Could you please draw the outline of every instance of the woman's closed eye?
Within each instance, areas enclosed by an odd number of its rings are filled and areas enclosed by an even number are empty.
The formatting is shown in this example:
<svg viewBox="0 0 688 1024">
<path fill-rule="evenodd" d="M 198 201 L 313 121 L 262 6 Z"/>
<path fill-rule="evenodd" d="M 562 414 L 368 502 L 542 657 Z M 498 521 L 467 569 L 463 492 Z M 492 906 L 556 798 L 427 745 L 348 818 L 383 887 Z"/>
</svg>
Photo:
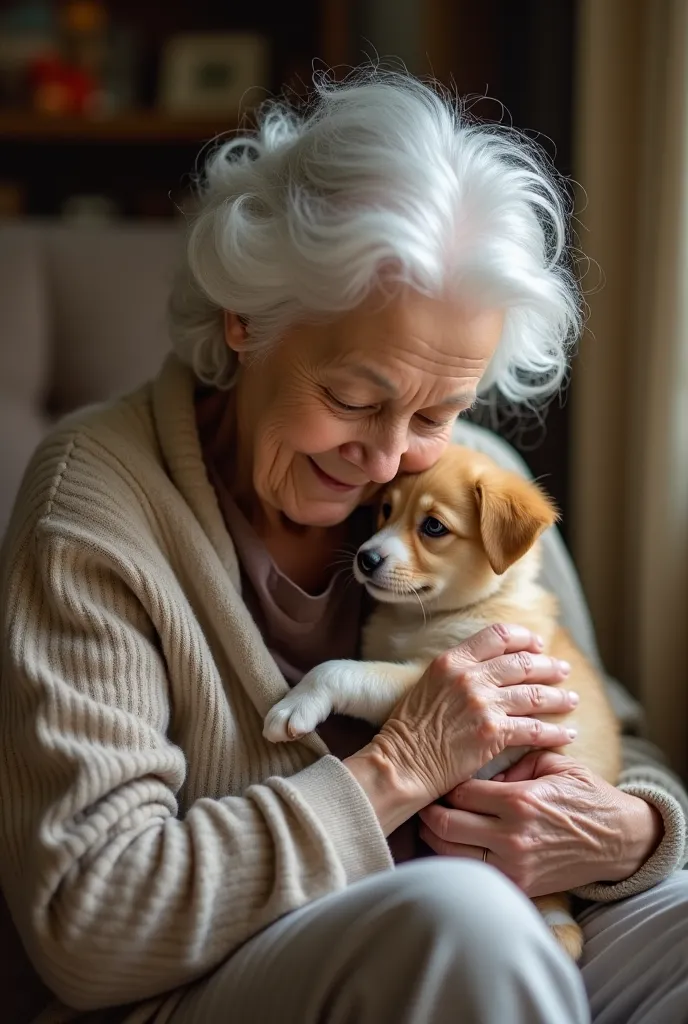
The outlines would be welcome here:
<svg viewBox="0 0 688 1024">
<path fill-rule="evenodd" d="M 340 410 L 353 413 L 372 412 L 378 411 L 380 405 L 370 404 L 357 405 L 339 398 L 328 389 L 325 393 L 330 403 Z"/>
<path fill-rule="evenodd" d="M 449 419 L 443 419 L 439 420 L 418 412 L 414 418 L 419 423 L 426 429 L 431 430 L 442 430 L 450 427 L 453 423 L 456 417 L 452 417 Z"/>
<path fill-rule="evenodd" d="M 349 414 L 376 414 L 381 411 L 382 405 L 378 403 L 359 404 L 346 400 L 327 388 L 323 391 L 329 403 L 337 409 Z M 434 431 L 444 430 L 452 425 L 456 417 L 437 419 L 422 412 L 418 412 L 413 415 L 414 420 L 423 430 Z"/>
</svg>

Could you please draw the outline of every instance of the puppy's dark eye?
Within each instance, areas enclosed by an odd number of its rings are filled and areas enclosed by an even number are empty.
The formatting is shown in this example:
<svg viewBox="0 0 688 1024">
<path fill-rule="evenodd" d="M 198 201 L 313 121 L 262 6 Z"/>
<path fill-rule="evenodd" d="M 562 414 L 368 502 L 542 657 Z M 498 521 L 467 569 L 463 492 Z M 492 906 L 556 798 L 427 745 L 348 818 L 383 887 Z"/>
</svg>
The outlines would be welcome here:
<svg viewBox="0 0 688 1024">
<path fill-rule="evenodd" d="M 383 520 L 386 521 L 389 519 L 392 513 L 392 505 L 388 502 L 384 502 L 381 508 L 381 515 Z"/>
<path fill-rule="evenodd" d="M 420 528 L 420 533 L 426 536 L 434 538 L 444 536 L 450 532 L 446 526 L 441 521 L 434 517 L 431 516 L 422 521 Z"/>
</svg>

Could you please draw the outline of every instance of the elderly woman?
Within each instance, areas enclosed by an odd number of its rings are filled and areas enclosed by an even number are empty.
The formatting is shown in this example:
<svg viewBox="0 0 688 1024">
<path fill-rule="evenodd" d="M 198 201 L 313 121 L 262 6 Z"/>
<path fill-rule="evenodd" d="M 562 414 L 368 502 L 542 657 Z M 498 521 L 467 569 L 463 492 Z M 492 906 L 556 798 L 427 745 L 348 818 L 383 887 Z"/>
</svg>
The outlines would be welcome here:
<svg viewBox="0 0 688 1024">
<path fill-rule="evenodd" d="M 514 402 L 532 402 L 558 388 L 579 326 L 578 297 L 566 265 L 565 210 L 556 186 L 536 152 L 509 132 L 467 122 L 446 100 L 412 79 L 367 74 L 343 87 L 320 87 L 306 116 L 273 105 L 254 134 L 223 145 L 210 157 L 171 314 L 177 351 L 154 382 L 106 407 L 84 412 L 63 423 L 37 451 L 19 497 L 3 556 L 0 818 L 1 881 L 17 932 L 45 985 L 74 1013 L 94 1021 L 427 1024 L 431 1022 L 671 1022 L 688 1021 L 688 887 L 684 873 L 686 794 L 638 740 L 628 739 L 626 766 L 617 789 L 547 748 L 567 743 L 568 735 L 553 723 L 534 733 L 531 712 L 569 708 L 575 699 L 548 684 L 566 673 L 519 624 L 499 623 L 436 661 L 380 732 L 336 716 L 298 743 L 272 745 L 261 735 L 264 714 L 306 670 L 328 657 L 356 657 L 363 609 L 360 591 L 337 572 L 341 557 L 372 530 L 370 498 L 400 471 L 417 472 L 435 463 L 452 436 L 515 464 L 507 447 L 456 418 L 492 387 Z M 587 941 L 581 972 L 565 957 L 525 896 L 567 889 L 576 892 Z M 545 540 L 547 571 L 578 641 L 592 650 L 576 581 L 555 534 Z M 471 778 L 496 751 L 525 743 L 540 747 L 499 783 Z"/>
</svg>

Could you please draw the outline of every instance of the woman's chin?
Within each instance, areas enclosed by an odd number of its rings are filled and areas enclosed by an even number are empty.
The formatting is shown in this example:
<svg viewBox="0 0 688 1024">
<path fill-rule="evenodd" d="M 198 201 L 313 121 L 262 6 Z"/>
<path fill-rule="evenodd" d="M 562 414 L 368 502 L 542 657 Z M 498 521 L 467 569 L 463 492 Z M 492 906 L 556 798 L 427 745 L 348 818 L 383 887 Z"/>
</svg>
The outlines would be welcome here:
<svg viewBox="0 0 688 1024">
<path fill-rule="evenodd" d="M 354 500 L 334 502 L 314 501 L 305 502 L 291 508 L 284 508 L 283 513 L 290 521 L 299 526 L 325 528 L 340 526 L 352 514 L 359 504 L 359 500 Z"/>
</svg>

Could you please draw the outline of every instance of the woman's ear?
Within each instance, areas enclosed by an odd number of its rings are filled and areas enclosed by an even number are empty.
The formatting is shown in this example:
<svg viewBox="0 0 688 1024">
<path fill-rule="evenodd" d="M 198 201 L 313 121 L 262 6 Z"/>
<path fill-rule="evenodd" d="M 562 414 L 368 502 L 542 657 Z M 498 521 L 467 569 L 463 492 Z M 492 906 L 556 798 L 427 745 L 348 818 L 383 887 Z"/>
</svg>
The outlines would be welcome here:
<svg viewBox="0 0 688 1024">
<path fill-rule="evenodd" d="M 476 482 L 475 487 L 482 543 L 493 571 L 500 576 L 530 549 L 542 532 L 557 521 L 558 513 L 553 501 L 534 483 L 512 472 L 495 469 L 482 475 Z"/>
<path fill-rule="evenodd" d="M 247 337 L 247 326 L 245 318 L 241 317 L 234 312 L 225 309 L 224 316 L 224 331 L 225 341 L 229 348 L 237 354 L 240 362 L 244 361 Z"/>
</svg>

